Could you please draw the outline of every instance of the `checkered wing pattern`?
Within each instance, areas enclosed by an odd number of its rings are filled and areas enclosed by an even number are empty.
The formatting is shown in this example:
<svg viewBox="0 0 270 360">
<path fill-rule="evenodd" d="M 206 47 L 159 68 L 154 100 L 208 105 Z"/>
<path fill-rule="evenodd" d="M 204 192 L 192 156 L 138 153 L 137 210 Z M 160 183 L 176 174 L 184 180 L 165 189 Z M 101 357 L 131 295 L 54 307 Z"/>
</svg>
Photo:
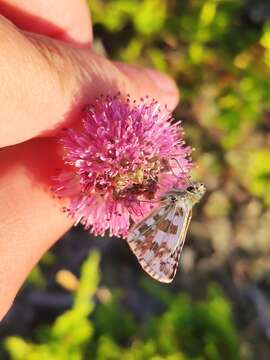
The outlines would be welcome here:
<svg viewBox="0 0 270 360">
<path fill-rule="evenodd" d="M 169 283 L 174 279 L 178 266 L 180 256 L 184 243 L 187 231 L 191 219 L 192 209 L 170 203 L 165 206 L 160 207 L 156 210 L 140 223 L 131 230 L 127 240 L 130 247 L 136 256 L 143 269 L 152 277 L 160 282 Z"/>
</svg>

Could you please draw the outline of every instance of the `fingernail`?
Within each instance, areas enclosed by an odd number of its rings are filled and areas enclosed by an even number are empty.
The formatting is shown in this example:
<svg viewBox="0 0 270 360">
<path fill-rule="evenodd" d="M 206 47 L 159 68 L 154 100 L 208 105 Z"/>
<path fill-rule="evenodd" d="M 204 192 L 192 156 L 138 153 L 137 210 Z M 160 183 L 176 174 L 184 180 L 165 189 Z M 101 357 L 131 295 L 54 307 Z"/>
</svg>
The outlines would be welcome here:
<svg viewBox="0 0 270 360">
<path fill-rule="evenodd" d="M 145 69 L 145 71 L 154 82 L 157 87 L 161 90 L 167 93 L 177 93 L 178 91 L 177 87 L 174 81 L 168 76 L 157 71 L 150 69 Z"/>
</svg>

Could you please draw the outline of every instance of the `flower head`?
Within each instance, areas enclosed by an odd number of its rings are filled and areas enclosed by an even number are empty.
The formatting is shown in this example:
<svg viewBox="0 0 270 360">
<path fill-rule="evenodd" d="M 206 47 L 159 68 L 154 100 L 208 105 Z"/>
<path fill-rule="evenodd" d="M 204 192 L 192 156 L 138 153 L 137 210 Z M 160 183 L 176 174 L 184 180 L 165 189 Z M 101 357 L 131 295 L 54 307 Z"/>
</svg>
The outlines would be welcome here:
<svg viewBox="0 0 270 360">
<path fill-rule="evenodd" d="M 103 235 L 106 230 L 110 229 L 110 235 L 126 236 L 131 220 L 136 222 L 145 217 L 156 204 L 154 200 L 175 186 L 185 188 L 189 171 L 192 165 L 189 157 L 191 149 L 185 146 L 182 136 L 182 129 L 179 124 L 174 122 L 170 113 L 155 100 L 150 101 L 142 99 L 140 103 L 130 102 L 129 97 L 124 101 L 118 96 L 115 97 L 97 98 L 94 104 L 87 106 L 83 116 L 81 130 L 68 129 L 63 132 L 60 141 L 63 146 L 64 152 L 63 158 L 66 165 L 65 170 L 57 176 L 54 191 L 59 197 L 68 197 L 70 202 L 66 209 L 69 215 L 88 228 L 95 234 Z"/>
</svg>

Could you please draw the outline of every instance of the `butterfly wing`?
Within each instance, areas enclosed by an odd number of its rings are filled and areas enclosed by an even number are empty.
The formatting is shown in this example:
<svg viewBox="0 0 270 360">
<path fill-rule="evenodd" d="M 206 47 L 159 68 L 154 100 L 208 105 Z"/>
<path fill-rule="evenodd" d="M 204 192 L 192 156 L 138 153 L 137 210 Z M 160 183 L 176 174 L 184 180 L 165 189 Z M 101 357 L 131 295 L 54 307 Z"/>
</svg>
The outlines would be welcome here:
<svg viewBox="0 0 270 360">
<path fill-rule="evenodd" d="M 191 208 L 180 207 L 172 203 L 158 209 L 147 217 L 147 218 L 132 229 L 127 239 L 128 244 L 134 253 L 143 269 L 151 276 L 161 282 L 168 283 L 172 281 L 176 273 L 179 259 L 183 246 L 191 216 Z"/>
<path fill-rule="evenodd" d="M 176 274 L 178 267 L 180 257 L 185 241 L 187 232 L 192 216 L 192 210 L 191 208 L 188 212 L 187 210 L 185 217 L 182 229 L 180 233 L 180 234 L 177 245 L 174 251 L 173 252 L 168 258 L 166 263 L 167 271 L 169 274 L 168 279 L 169 280 L 165 282 L 171 282 L 174 278 Z"/>
</svg>

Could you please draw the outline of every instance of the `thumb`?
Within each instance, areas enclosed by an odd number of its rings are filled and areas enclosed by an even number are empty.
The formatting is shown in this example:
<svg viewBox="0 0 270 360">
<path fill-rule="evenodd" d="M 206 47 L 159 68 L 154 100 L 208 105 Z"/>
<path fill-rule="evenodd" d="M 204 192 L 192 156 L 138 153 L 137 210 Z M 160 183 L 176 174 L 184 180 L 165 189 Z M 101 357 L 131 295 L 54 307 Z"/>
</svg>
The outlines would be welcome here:
<svg viewBox="0 0 270 360">
<path fill-rule="evenodd" d="M 131 90 L 126 92 L 130 93 L 132 90 L 132 94 L 135 99 L 139 99 L 144 96 L 148 95 L 155 98 L 164 105 L 166 104 L 171 111 L 175 108 L 179 100 L 179 94 L 178 89 L 175 82 L 168 76 L 152 69 L 146 68 L 141 68 L 123 63 L 118 62 L 114 62 L 114 64 L 122 73 L 124 75 L 126 84 L 125 85 L 126 88 L 130 87 Z"/>
<path fill-rule="evenodd" d="M 112 62 L 107 59 L 88 50 L 82 50 L 73 55 L 78 59 L 74 62 L 76 70 L 73 74 L 77 72 L 75 90 L 76 96 L 77 102 L 75 105 L 74 112 L 81 111 L 83 105 L 92 101 L 99 95 L 116 95 L 119 91 L 124 100 L 129 93 L 132 99 L 137 100 L 148 95 L 150 98 L 154 98 L 164 105 L 166 104 L 171 111 L 175 108 L 179 99 L 179 95 L 177 87 L 174 81 L 166 75 L 151 69 L 141 68 L 123 63 L 117 62 Z"/>
<path fill-rule="evenodd" d="M 3 57 L 13 60 L 5 63 L 3 74 L 1 74 L 4 86 L 0 88 L 0 103 L 4 105 L 0 109 L 0 147 L 19 143 L 34 137 L 54 136 L 59 129 L 72 125 L 79 117 L 83 107 L 101 94 L 106 95 L 113 95 L 120 91 L 124 97 L 129 93 L 133 99 L 139 99 L 147 95 L 156 99 L 163 104 L 167 104 L 170 111 L 176 106 L 178 99 L 178 91 L 174 82 L 168 77 L 150 69 L 141 69 L 121 63 L 114 63 L 99 55 L 87 49 L 79 49 L 65 43 L 38 35 L 23 33 L 10 23 L 6 24 L 6 38 L 13 41 L 4 41 L 0 47 L 0 70 Z"/>
</svg>

